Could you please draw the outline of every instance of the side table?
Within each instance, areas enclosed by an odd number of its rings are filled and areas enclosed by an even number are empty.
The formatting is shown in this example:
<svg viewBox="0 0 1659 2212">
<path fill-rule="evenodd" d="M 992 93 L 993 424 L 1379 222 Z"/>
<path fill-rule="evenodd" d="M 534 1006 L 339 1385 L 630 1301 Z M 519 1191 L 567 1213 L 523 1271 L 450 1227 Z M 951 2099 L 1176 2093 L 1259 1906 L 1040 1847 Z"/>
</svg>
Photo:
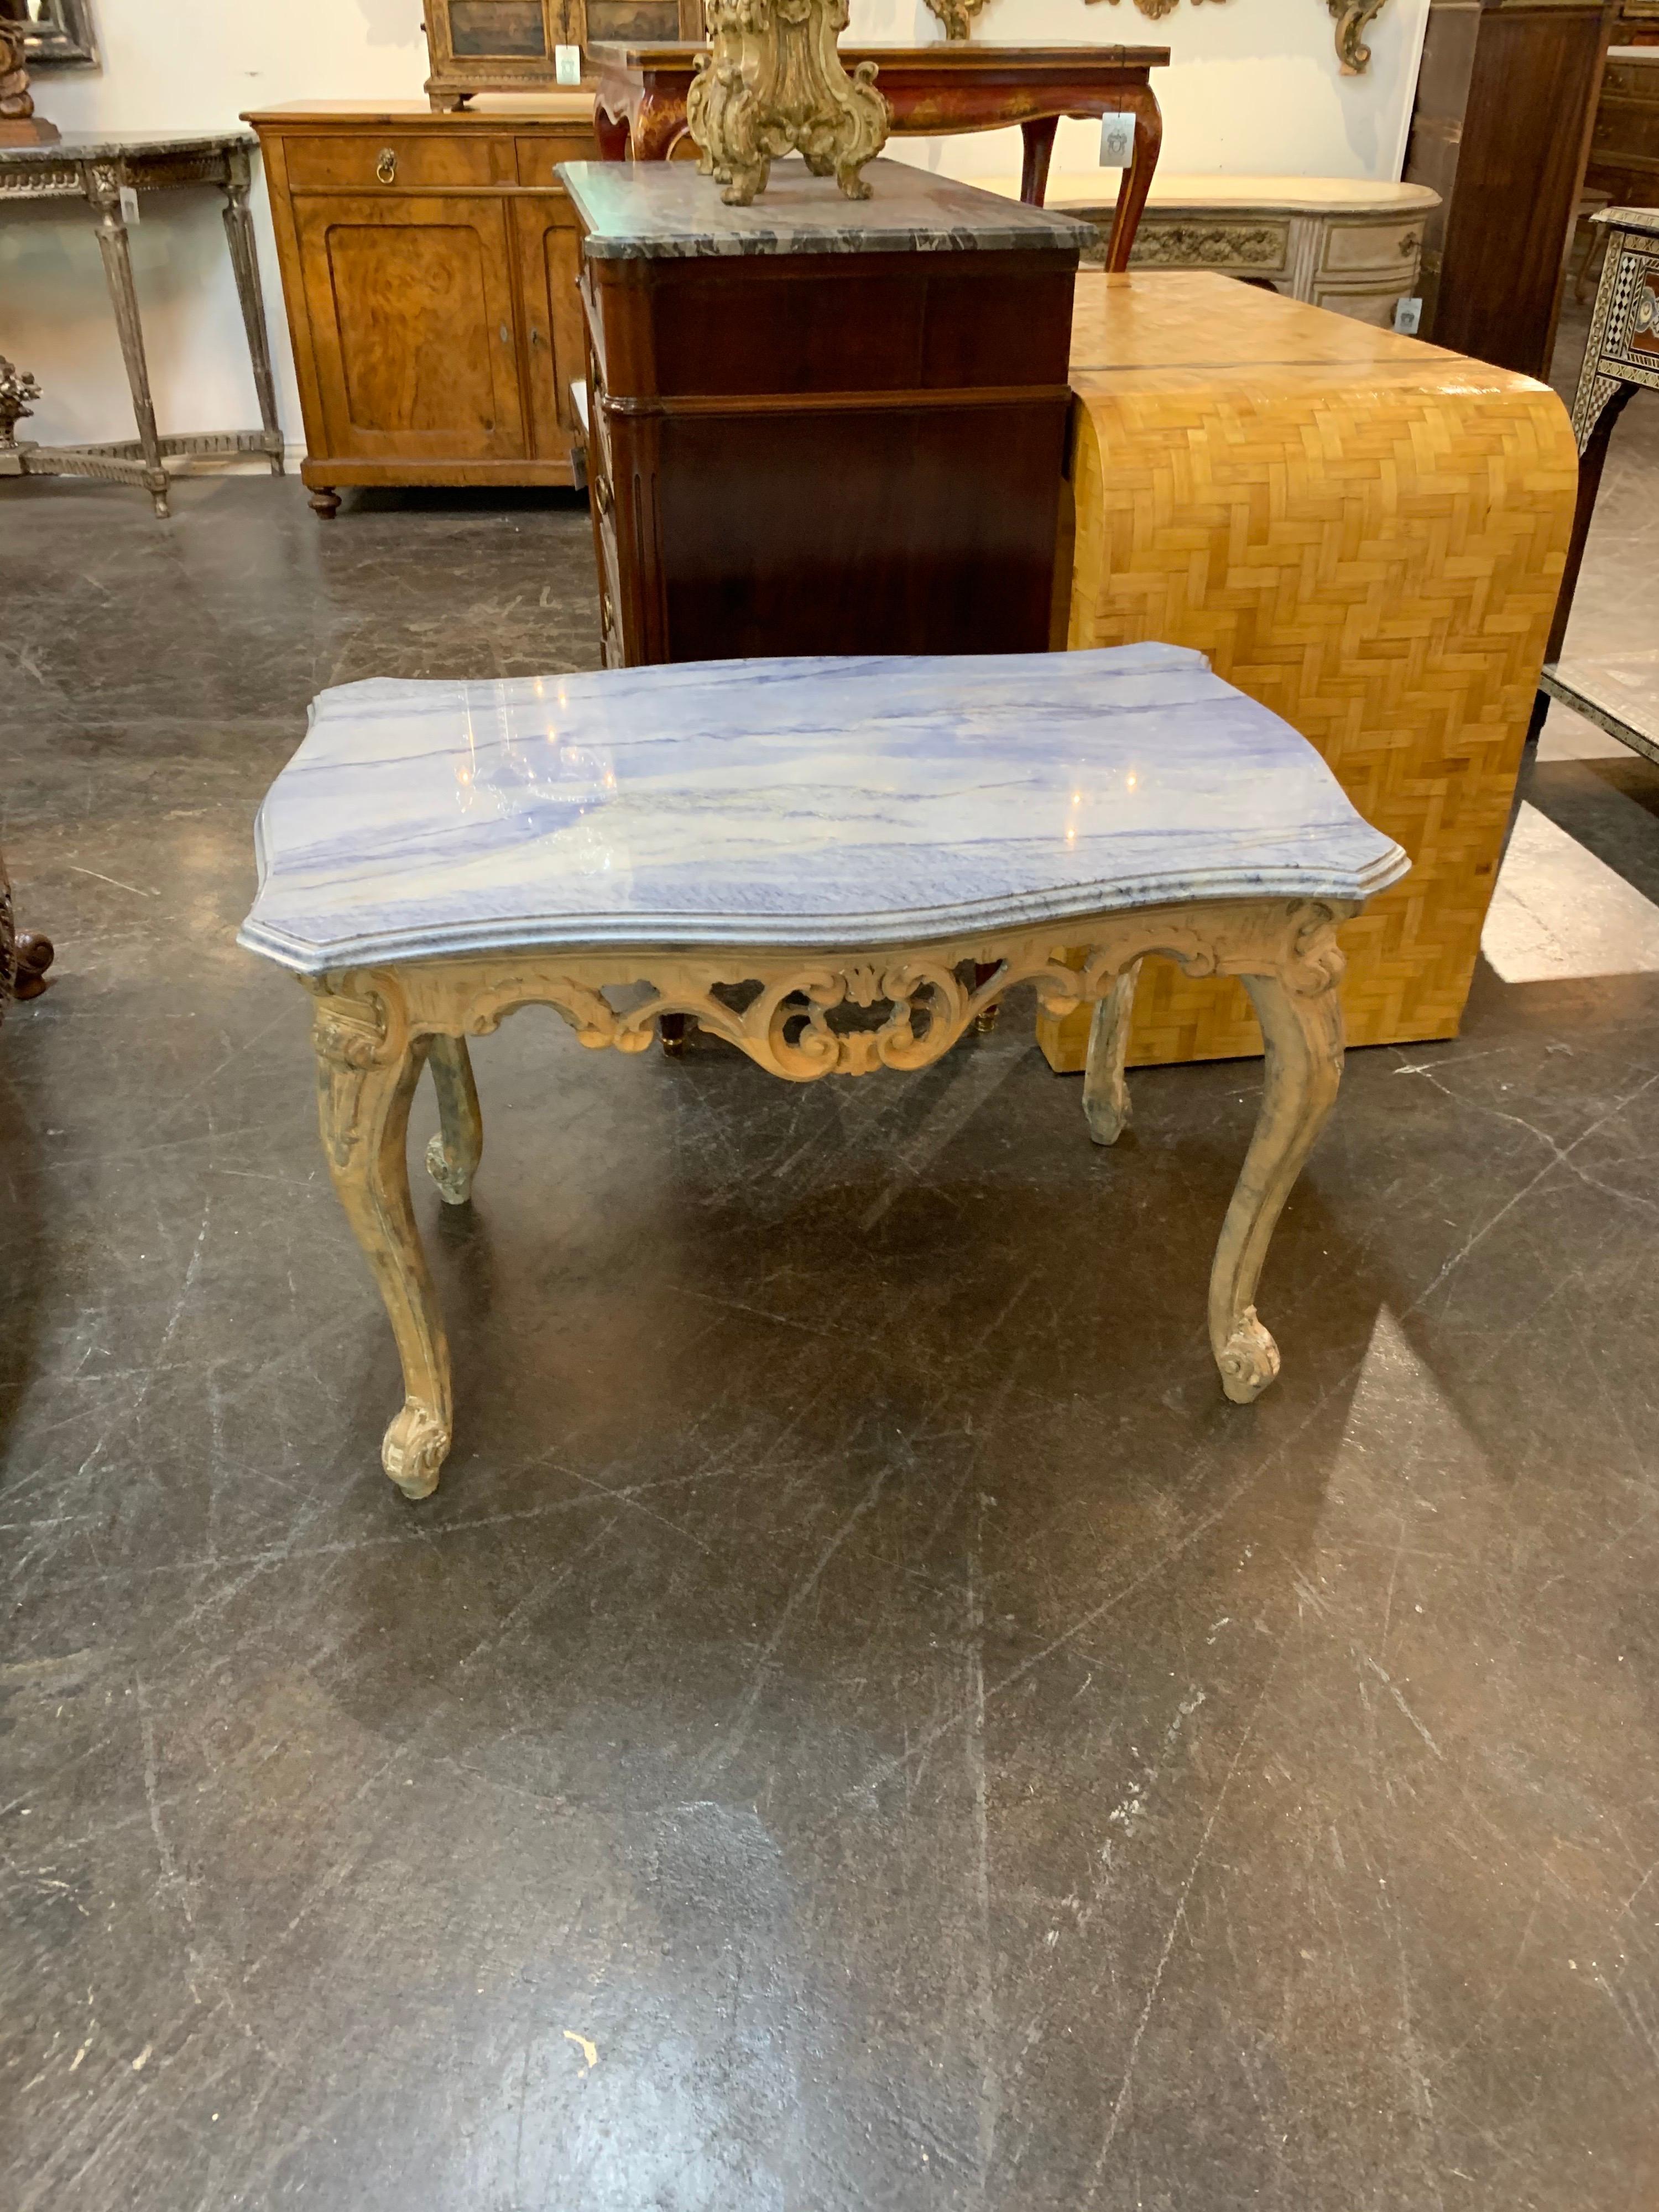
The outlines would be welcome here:
<svg viewBox="0 0 1659 2212">
<path fill-rule="evenodd" d="M 1401 848 L 1363 821 L 1312 749 L 1285 724 L 1216 678 L 1195 651 L 1149 645 L 1078 653 L 750 660 L 471 684 L 374 680 L 325 692 L 313 705 L 308 736 L 264 800 L 256 830 L 260 888 L 239 941 L 297 973 L 313 1000 L 321 1138 L 337 1191 L 383 1296 L 403 1363 L 405 1396 L 382 1445 L 386 1473 L 411 1498 L 433 1490 L 453 1435 L 449 1353 L 410 1196 L 405 1137 L 412 1094 L 429 1064 L 441 1110 L 427 1164 L 447 1205 L 467 1204 L 483 1139 L 466 1042 L 526 1004 L 552 1006 L 586 1046 L 642 1053 L 663 1017 L 689 1018 L 785 1081 L 929 1066 L 1012 987 L 1030 982 L 1050 1012 L 1095 1008 L 1084 1107 L 1094 1140 L 1109 1146 L 1127 1123 L 1124 1013 L 1144 957 L 1243 980 L 1267 1038 L 1260 1117 L 1222 1227 L 1209 1285 L 1208 1337 L 1226 1396 L 1247 1404 L 1275 1379 L 1279 1354 L 1253 1302 L 1274 1223 L 1336 1096 L 1343 1055 L 1337 925 L 1408 868 Z"/>
<path fill-rule="evenodd" d="M 1120 112 L 1135 118 L 1133 160 L 1122 174 L 1106 252 L 1106 265 L 1115 271 L 1125 267 L 1157 166 L 1162 136 L 1161 113 L 1149 72 L 1170 63 L 1168 46 L 1022 46 L 943 42 L 922 47 L 842 46 L 842 58 L 849 70 L 865 60 L 878 64 L 878 88 L 889 104 L 894 136 L 951 135 L 1020 125 L 1024 145 L 1020 198 L 1042 206 L 1058 121 L 1063 117 L 1087 119 Z M 709 51 L 705 45 L 682 42 L 652 46 L 596 45 L 592 50 L 598 76 L 593 129 L 604 160 L 665 161 L 685 132 L 685 101 L 697 59 Z"/>
<path fill-rule="evenodd" d="M 1593 665 L 1564 657 L 1565 635 L 1613 428 L 1635 392 L 1659 389 L 1659 208 L 1607 208 L 1589 218 L 1604 241 L 1601 271 L 1573 409 L 1573 427 L 1580 453 L 1577 499 L 1571 537 L 1528 737 L 1536 739 L 1553 697 L 1650 760 L 1659 762 L 1659 622 L 1628 653 Z"/>
<path fill-rule="evenodd" d="M 157 516 L 169 516 L 167 459 L 240 453 L 264 453 L 274 475 L 283 473 L 283 440 L 277 420 L 270 355 L 248 202 L 252 136 L 234 131 L 147 137 L 69 136 L 44 146 L 0 147 L 0 207 L 58 198 L 82 198 L 93 210 L 131 393 L 137 438 L 62 447 L 22 443 L 0 455 L 0 475 L 78 475 L 142 486 L 151 494 Z M 131 261 L 124 193 L 207 184 L 218 185 L 225 194 L 224 222 L 252 368 L 262 424 L 261 429 L 161 435 L 157 430 Z"/>
</svg>

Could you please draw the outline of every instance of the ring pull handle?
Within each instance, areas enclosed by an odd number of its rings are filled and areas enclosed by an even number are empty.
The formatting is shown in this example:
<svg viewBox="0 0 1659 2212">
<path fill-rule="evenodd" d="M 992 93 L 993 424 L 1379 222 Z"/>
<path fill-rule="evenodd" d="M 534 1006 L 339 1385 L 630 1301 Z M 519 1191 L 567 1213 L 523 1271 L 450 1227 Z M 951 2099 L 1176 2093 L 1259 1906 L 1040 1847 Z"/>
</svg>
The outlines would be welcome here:
<svg viewBox="0 0 1659 2212">
<path fill-rule="evenodd" d="M 598 476 L 592 481 L 592 495 L 600 514 L 608 518 L 612 512 L 614 502 L 611 484 L 605 476 Z"/>
<path fill-rule="evenodd" d="M 395 180 L 397 171 L 397 157 L 395 150 L 391 148 L 383 148 L 379 154 L 375 173 L 379 180 L 384 185 L 390 185 Z"/>
</svg>

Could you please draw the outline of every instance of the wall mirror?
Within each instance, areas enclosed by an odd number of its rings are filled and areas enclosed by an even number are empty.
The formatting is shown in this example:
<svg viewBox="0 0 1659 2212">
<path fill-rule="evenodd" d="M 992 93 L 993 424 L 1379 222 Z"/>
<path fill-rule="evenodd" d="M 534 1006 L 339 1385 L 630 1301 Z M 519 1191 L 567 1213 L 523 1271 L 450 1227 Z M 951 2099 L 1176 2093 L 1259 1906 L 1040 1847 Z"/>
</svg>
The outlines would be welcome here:
<svg viewBox="0 0 1659 2212">
<path fill-rule="evenodd" d="M 30 70 L 52 66 L 95 66 L 98 59 L 89 0 L 0 0 L 0 19 L 23 27 L 25 62 Z"/>
</svg>

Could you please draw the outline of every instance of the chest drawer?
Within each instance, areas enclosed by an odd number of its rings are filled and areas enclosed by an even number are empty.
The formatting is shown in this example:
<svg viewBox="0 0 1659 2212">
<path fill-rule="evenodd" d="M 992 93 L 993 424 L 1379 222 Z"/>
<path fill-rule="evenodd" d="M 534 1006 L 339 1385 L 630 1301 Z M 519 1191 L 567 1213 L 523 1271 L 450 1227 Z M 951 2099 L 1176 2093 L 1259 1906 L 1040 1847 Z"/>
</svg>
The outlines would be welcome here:
<svg viewBox="0 0 1659 2212">
<path fill-rule="evenodd" d="M 294 188 L 407 189 L 489 185 L 513 180 L 513 141 L 469 134 L 402 133 L 394 131 L 289 138 L 285 149 L 289 182 Z"/>
</svg>

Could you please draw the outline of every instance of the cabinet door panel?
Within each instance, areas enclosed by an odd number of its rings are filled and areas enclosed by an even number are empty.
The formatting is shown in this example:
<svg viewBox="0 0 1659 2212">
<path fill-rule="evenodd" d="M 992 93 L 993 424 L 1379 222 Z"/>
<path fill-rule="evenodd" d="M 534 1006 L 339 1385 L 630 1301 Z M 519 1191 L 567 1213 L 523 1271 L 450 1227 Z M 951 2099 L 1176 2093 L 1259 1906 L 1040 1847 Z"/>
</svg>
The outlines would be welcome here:
<svg viewBox="0 0 1659 2212">
<path fill-rule="evenodd" d="M 520 199 L 514 203 L 520 277 L 526 327 L 532 450 L 538 458 L 562 457 L 580 437 L 580 424 L 570 395 L 571 380 L 583 374 L 584 321 L 577 287 L 580 266 L 580 232 L 572 204 L 562 194 L 557 199 Z"/>
<path fill-rule="evenodd" d="M 296 202 L 295 218 L 316 349 L 329 452 L 337 457 L 492 459 L 520 458 L 526 451 L 505 211 L 497 203 L 425 198 L 398 200 L 342 197 Z"/>
</svg>

